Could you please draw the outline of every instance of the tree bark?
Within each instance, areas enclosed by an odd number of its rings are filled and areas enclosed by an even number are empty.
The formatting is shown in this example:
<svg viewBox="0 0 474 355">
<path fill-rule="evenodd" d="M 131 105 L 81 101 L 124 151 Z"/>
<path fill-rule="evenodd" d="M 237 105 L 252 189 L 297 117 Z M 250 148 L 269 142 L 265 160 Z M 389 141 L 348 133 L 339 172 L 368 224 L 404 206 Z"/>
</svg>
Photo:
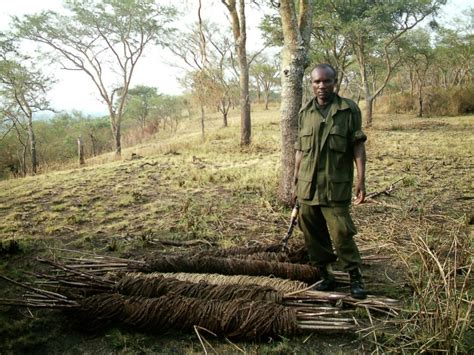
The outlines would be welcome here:
<svg viewBox="0 0 474 355">
<path fill-rule="evenodd" d="M 282 87 L 281 96 L 281 105 L 280 109 L 281 117 L 281 132 L 282 136 L 281 155 L 281 172 L 278 196 L 283 203 L 290 204 L 293 185 L 293 179 L 295 160 L 295 155 L 294 144 L 296 140 L 298 125 L 298 114 L 302 103 L 303 91 L 303 80 L 305 69 L 309 65 L 308 54 L 311 27 L 312 11 L 312 0 L 300 0 L 299 5 L 299 17 L 297 20 L 297 14 L 293 0 L 282 0 L 280 3 L 280 11 L 284 40 L 284 45 L 282 53 L 282 68 L 281 83 Z"/>
<path fill-rule="evenodd" d="M 95 158 L 96 155 L 98 155 L 97 143 L 97 139 L 96 138 L 92 132 L 89 132 L 89 134 L 91 141 L 92 150 L 92 154 Z"/>
<path fill-rule="evenodd" d="M 121 156 L 121 132 L 120 125 L 117 125 L 113 127 L 113 133 L 115 150 L 115 154 L 117 158 L 120 158 Z"/>
<path fill-rule="evenodd" d="M 221 112 L 223 116 L 223 127 L 228 127 L 228 110 L 230 106 L 230 102 L 228 106 L 226 103 L 226 99 L 224 96 L 221 100 L 221 104 L 222 108 Z"/>
<path fill-rule="evenodd" d="M 419 110 L 418 117 L 423 117 L 423 87 L 421 81 L 422 80 L 419 80 L 418 85 L 418 94 Z"/>
<path fill-rule="evenodd" d="M 36 140 L 34 131 L 33 127 L 32 116 L 28 116 L 28 122 L 27 126 L 28 134 L 30 145 L 31 163 L 32 165 L 32 173 L 35 174 L 37 173 L 37 167 L 38 163 L 37 158 L 36 144 Z"/>
<path fill-rule="evenodd" d="M 204 123 L 205 115 L 204 105 L 202 104 L 200 105 L 201 113 L 201 132 L 203 142 L 205 138 L 205 127 Z"/>
<path fill-rule="evenodd" d="M 77 140 L 78 147 L 78 151 L 79 165 L 81 166 L 85 164 L 84 153 L 84 147 L 82 137 L 78 137 Z"/>
<path fill-rule="evenodd" d="M 241 128 L 240 145 L 249 145 L 251 141 L 251 119 L 250 108 L 249 85 L 249 69 L 246 51 L 246 25 L 245 4 L 245 0 L 239 0 L 239 10 L 237 13 L 236 0 L 222 0 L 223 3 L 229 11 L 232 23 L 232 28 L 238 60 L 240 73 L 239 75 L 240 89 Z"/>
<path fill-rule="evenodd" d="M 367 96 L 367 91 L 366 94 L 366 110 L 365 108 L 366 114 L 366 127 L 371 127 L 372 125 L 373 107 L 374 98 L 369 94 L 369 96 Z"/>
<path fill-rule="evenodd" d="M 27 151 L 27 147 L 25 146 L 24 145 L 22 149 L 21 164 L 22 175 L 24 178 L 27 174 L 26 157 Z"/>
</svg>

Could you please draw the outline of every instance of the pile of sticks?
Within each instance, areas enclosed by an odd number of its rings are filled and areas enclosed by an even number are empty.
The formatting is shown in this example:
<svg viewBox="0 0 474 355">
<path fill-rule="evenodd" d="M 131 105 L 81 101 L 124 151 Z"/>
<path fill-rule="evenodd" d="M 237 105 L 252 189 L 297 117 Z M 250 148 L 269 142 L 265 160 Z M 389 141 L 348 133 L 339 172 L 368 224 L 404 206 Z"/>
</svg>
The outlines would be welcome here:
<svg viewBox="0 0 474 355">
<path fill-rule="evenodd" d="M 13 300 L 0 299 L 0 304 L 4 305 L 73 310 L 76 317 L 91 330 L 112 323 L 132 326 L 143 329 L 158 331 L 169 329 L 189 329 L 198 326 L 225 337 L 258 340 L 292 335 L 305 331 L 346 331 L 357 329 L 355 306 L 395 315 L 400 310 L 397 301 L 371 296 L 362 301 L 338 292 L 327 293 L 312 291 L 309 285 L 320 279 L 316 269 L 310 266 L 285 262 L 230 258 L 228 253 L 216 256 L 196 255 L 192 257 L 186 255 L 153 257 L 143 260 L 133 260 L 82 253 L 56 260 L 39 260 L 51 266 L 49 273 L 37 273 L 34 285 L 22 283 L 0 276 L 4 279 L 26 289 L 23 299 Z M 264 250 L 255 247 L 250 254 L 277 253 L 281 251 Z M 233 255 L 246 255 L 236 248 Z"/>
</svg>

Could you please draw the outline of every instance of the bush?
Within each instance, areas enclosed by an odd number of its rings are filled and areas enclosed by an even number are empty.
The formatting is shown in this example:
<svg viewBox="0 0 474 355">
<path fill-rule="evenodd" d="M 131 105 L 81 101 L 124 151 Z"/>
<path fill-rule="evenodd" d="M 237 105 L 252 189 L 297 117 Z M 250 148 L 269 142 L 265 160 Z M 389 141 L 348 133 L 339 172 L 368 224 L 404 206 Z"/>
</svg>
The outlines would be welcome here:
<svg viewBox="0 0 474 355">
<path fill-rule="evenodd" d="M 463 88 L 452 88 L 448 89 L 436 88 L 427 88 L 424 93 L 423 114 L 433 116 L 453 116 L 474 113 L 474 85 Z M 377 99 L 376 111 L 380 113 L 418 113 L 419 105 L 417 97 L 413 96 L 408 93 L 399 93 L 385 96 L 383 96 Z"/>
<path fill-rule="evenodd" d="M 409 93 L 398 93 L 380 97 L 377 100 L 375 108 L 380 113 L 408 113 L 415 112 L 417 107 L 417 103 L 416 98 L 411 96 Z"/>
<path fill-rule="evenodd" d="M 469 87 L 456 90 L 451 97 L 449 104 L 449 110 L 451 115 L 455 115 L 468 114 L 474 113 L 474 85 Z"/>
</svg>

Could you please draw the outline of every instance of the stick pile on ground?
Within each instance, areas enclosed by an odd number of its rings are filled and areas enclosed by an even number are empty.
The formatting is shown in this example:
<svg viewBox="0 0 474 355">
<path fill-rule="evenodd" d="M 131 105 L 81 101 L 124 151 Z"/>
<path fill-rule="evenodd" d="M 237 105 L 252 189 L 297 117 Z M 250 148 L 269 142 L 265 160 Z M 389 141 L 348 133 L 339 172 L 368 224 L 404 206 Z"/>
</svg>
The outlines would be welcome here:
<svg viewBox="0 0 474 355">
<path fill-rule="evenodd" d="M 369 296 L 365 301 L 356 300 L 345 294 L 309 291 L 309 284 L 319 279 L 315 268 L 308 265 L 294 264 L 285 262 L 230 258 L 224 255 L 219 257 L 198 254 L 193 257 L 179 255 L 154 257 L 140 261 L 100 256 L 67 257 L 60 261 L 42 260 L 51 266 L 51 272 L 37 275 L 39 287 L 23 284 L 4 278 L 29 290 L 24 300 L 0 300 L 0 304 L 45 308 L 70 309 L 89 329 L 111 324 L 119 324 L 158 332 L 170 329 L 183 330 L 198 326 L 222 336 L 252 340 L 274 338 L 280 335 L 288 337 L 303 331 L 318 331 L 323 330 L 342 331 L 353 330 L 360 321 L 356 322 L 354 309 L 346 309 L 345 305 L 367 308 L 392 314 L 398 310 L 396 301 Z M 281 252 L 254 248 L 253 254 Z M 244 255 L 241 250 L 235 250 L 235 255 Z"/>
</svg>

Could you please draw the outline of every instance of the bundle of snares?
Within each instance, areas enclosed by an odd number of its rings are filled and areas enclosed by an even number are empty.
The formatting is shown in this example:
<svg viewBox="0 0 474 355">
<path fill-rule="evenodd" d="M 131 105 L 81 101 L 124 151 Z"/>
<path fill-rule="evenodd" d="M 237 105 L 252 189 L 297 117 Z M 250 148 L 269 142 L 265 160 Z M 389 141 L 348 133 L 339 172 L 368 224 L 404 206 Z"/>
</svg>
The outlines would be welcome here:
<svg viewBox="0 0 474 355">
<path fill-rule="evenodd" d="M 281 242 L 277 244 L 252 246 L 246 247 L 235 247 L 223 249 L 214 249 L 202 251 L 194 255 L 201 257 L 209 256 L 214 257 L 229 257 L 239 259 L 261 260 L 278 262 L 299 263 L 308 263 L 308 255 L 305 246 L 301 246 L 287 250 L 283 250 Z"/>
<path fill-rule="evenodd" d="M 217 273 L 225 275 L 273 276 L 285 279 L 296 280 L 309 283 L 313 283 L 319 279 L 319 273 L 317 269 L 309 265 L 285 263 L 283 262 L 270 262 L 259 260 L 249 260 L 235 259 L 231 258 L 181 255 L 165 255 L 159 254 L 147 258 L 143 261 L 124 259 L 109 257 L 95 257 L 84 259 L 75 259 L 70 263 L 67 264 L 69 267 L 90 272 L 97 274 L 103 274 L 110 271 L 126 270 L 148 272 L 181 272 L 204 273 Z"/>
<path fill-rule="evenodd" d="M 235 285 L 231 284 L 225 285 L 215 285 L 204 282 L 194 283 L 185 281 L 181 281 L 174 278 L 167 278 L 161 275 L 155 275 L 151 276 L 146 274 L 135 274 L 129 273 L 119 279 L 114 288 L 115 291 L 127 295 L 140 295 L 146 297 L 156 297 L 168 294 L 172 294 L 201 299 L 206 300 L 212 300 L 229 301 L 235 299 L 244 299 L 257 301 L 268 301 L 281 304 L 283 295 L 282 293 L 270 287 L 255 285 Z"/>
<path fill-rule="evenodd" d="M 296 313 L 294 309 L 266 301 L 251 301 L 239 299 L 228 301 L 206 301 L 199 299 L 170 294 L 155 298 L 136 296 L 127 296 L 114 293 L 112 294 L 99 294 L 84 299 L 81 303 L 81 310 L 79 317 L 89 325 L 100 326 L 107 323 L 118 322 L 122 324 L 157 332 L 169 330 L 169 328 L 187 330 L 197 325 L 217 334 L 231 338 L 262 339 L 279 335 L 290 336 L 295 334 L 298 329 Z"/>
<path fill-rule="evenodd" d="M 118 323 L 152 331 L 161 331 L 171 329 L 188 329 L 196 325 L 207 329 L 217 334 L 232 338 L 255 339 L 262 339 L 278 335 L 289 336 L 293 335 L 300 330 L 345 330 L 354 329 L 355 324 L 352 318 L 344 318 L 340 316 L 347 313 L 335 307 L 307 306 L 303 308 L 287 307 L 270 301 L 253 301 L 242 299 L 235 299 L 227 301 L 209 300 L 187 297 L 171 293 L 158 297 L 130 296 L 114 293 L 101 293 L 86 297 L 74 296 L 74 292 L 67 297 L 56 292 L 48 291 L 21 284 L 5 277 L 1 277 L 7 280 L 24 287 L 30 291 L 26 296 L 26 301 L 20 300 L 0 300 L 0 304 L 33 307 L 66 308 L 73 312 L 75 319 L 80 321 L 79 324 L 86 324 L 89 330 L 94 329 L 112 323 Z"/>
<path fill-rule="evenodd" d="M 383 312 L 393 313 L 397 308 L 397 301 L 389 299 L 370 296 L 365 301 L 357 300 L 344 293 L 332 292 L 314 292 L 306 284 L 298 283 L 292 287 L 297 290 L 284 293 L 275 289 L 273 284 L 268 284 L 264 286 L 256 284 L 233 284 L 228 281 L 236 278 L 222 275 L 212 275 L 202 274 L 198 279 L 195 274 L 165 274 L 153 273 L 149 274 L 137 273 L 127 273 L 109 274 L 105 277 L 95 276 L 82 271 L 78 271 L 73 268 L 50 261 L 44 260 L 63 274 L 45 275 L 38 275 L 58 285 L 58 290 L 70 296 L 72 291 L 84 295 L 102 292 L 116 292 L 128 295 L 134 295 L 150 297 L 157 297 L 167 294 L 172 294 L 209 300 L 213 299 L 224 301 L 238 298 L 252 300 L 267 300 L 277 303 L 281 303 L 295 307 L 312 307 L 321 303 L 340 303 L 367 308 Z M 267 278 L 261 277 L 249 279 L 255 283 Z M 213 284 L 217 278 L 219 285 Z M 176 276 L 180 276 L 181 280 L 177 280 Z"/>
<path fill-rule="evenodd" d="M 188 273 L 179 272 L 177 273 L 153 273 L 147 274 L 151 277 L 156 274 L 169 278 L 175 278 L 182 281 L 186 281 L 196 283 L 201 282 L 205 282 L 216 285 L 227 285 L 231 284 L 242 285 L 248 285 L 252 284 L 271 287 L 283 293 L 289 293 L 303 290 L 308 288 L 308 284 L 300 281 L 289 280 L 280 278 L 263 276 L 232 275 L 210 274 Z"/>
<path fill-rule="evenodd" d="M 317 269 L 309 265 L 296 264 L 277 262 L 269 262 L 258 260 L 246 260 L 227 258 L 206 257 L 194 256 L 196 257 L 180 256 L 162 256 L 158 258 L 147 258 L 145 265 L 138 266 L 138 271 L 151 272 L 155 271 L 166 272 L 185 272 L 208 273 L 218 273 L 228 275 L 273 276 L 287 279 L 313 283 L 319 279 L 319 274 Z"/>
<path fill-rule="evenodd" d="M 55 268 L 56 272 L 52 274 L 37 274 L 37 277 L 48 281 L 41 281 L 41 285 L 52 287 L 57 291 L 76 299 L 82 296 L 87 296 L 100 293 L 109 293 L 113 292 L 131 296 L 158 297 L 169 294 L 209 300 L 229 301 L 235 299 L 244 299 L 256 301 L 267 301 L 282 304 L 283 293 L 269 286 L 263 286 L 256 284 L 238 285 L 234 284 L 216 285 L 204 281 L 198 282 L 182 281 L 170 276 L 166 276 L 154 273 L 150 274 L 138 273 L 120 273 L 103 277 L 91 275 L 86 272 L 80 272 L 52 261 L 42 260 Z"/>
</svg>

